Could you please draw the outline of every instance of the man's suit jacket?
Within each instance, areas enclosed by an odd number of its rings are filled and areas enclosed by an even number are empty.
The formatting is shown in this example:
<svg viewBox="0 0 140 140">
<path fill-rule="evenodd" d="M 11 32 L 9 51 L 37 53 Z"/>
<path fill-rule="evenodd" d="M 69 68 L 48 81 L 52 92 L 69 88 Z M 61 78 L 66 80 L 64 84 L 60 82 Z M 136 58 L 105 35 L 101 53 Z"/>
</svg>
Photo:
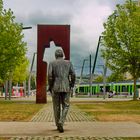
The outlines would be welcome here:
<svg viewBox="0 0 140 140">
<path fill-rule="evenodd" d="M 75 82 L 75 74 L 72 63 L 70 61 L 66 60 L 65 60 L 62 58 L 57 58 L 55 61 L 51 62 L 50 61 L 48 72 L 48 76 L 49 90 L 56 92 L 70 92 L 70 88 L 74 86 Z"/>
</svg>

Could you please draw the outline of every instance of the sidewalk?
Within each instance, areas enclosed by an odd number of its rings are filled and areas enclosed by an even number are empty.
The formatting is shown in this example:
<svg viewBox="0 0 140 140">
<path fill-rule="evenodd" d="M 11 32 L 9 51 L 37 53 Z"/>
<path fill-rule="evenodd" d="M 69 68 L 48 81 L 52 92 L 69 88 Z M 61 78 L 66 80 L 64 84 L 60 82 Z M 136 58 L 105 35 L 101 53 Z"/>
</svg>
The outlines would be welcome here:
<svg viewBox="0 0 140 140">
<path fill-rule="evenodd" d="M 89 137 L 87 136 L 94 137 L 140 137 L 140 125 L 132 122 L 89 122 L 66 122 L 66 124 L 64 126 L 65 131 L 64 133 L 60 133 L 57 131 L 55 126 L 53 122 L 0 122 L 0 136 L 24 136 L 60 136 L 77 137 L 75 136 L 82 137 Z"/>
<path fill-rule="evenodd" d="M 62 140 L 66 139 L 69 140 L 122 140 L 124 139 L 120 137 L 140 137 L 140 124 L 138 124 L 134 122 L 98 122 L 93 118 L 95 117 L 90 117 L 84 112 L 80 111 L 75 105 L 71 106 L 64 128 L 65 132 L 63 133 L 59 133 L 56 129 L 53 118 L 52 105 L 50 102 L 52 98 L 49 98 L 49 103 L 44 105 L 44 107 L 29 121 L 31 122 L 0 122 L 0 137 L 9 137 L 14 140 L 25 139 L 32 140 L 30 139 L 39 140 Z M 89 100 L 87 99 L 78 99 L 78 101 Z M 72 101 L 76 101 L 76 98 L 73 98 Z M 97 99 L 100 100 L 102 99 Z M 106 101 L 108 100 L 107 98 Z"/>
</svg>

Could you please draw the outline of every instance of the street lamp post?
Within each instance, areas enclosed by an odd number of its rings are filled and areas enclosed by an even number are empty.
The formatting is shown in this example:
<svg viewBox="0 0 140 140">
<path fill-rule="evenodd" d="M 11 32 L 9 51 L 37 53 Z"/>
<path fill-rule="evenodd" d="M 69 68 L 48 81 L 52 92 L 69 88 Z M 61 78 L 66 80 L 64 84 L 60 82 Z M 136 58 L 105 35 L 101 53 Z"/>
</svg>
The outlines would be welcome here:
<svg viewBox="0 0 140 140">
<path fill-rule="evenodd" d="M 33 63 L 35 55 L 36 54 L 34 54 L 32 62 L 31 69 L 29 74 L 28 85 L 28 94 L 27 94 L 29 97 L 30 93 L 30 86 L 31 74 L 33 65 L 34 61 Z M 22 27 L 22 30 L 32 29 L 32 27 L 30 26 L 25 26 L 27 27 Z M 26 96 L 26 80 L 24 83 L 25 95 L 23 96 Z"/>
<path fill-rule="evenodd" d="M 97 66 L 102 66 L 103 68 L 103 74 L 102 72 L 103 76 L 103 97 L 105 100 L 106 90 L 106 76 L 107 68 L 106 63 L 105 61 L 105 65 L 99 65 Z"/>
<path fill-rule="evenodd" d="M 89 63 L 89 75 L 90 73 L 89 81 L 90 93 L 89 94 L 90 98 L 92 94 L 92 79 L 91 66 L 91 55 L 90 53 L 89 60 L 90 60 Z"/>
<path fill-rule="evenodd" d="M 106 63 L 103 68 L 103 72 L 104 70 L 103 75 L 103 91 L 104 97 L 103 97 L 105 100 L 106 90 L 106 72 L 107 70 Z"/>
<path fill-rule="evenodd" d="M 32 29 L 32 27 L 22 27 L 23 30 L 30 29 Z"/>
<path fill-rule="evenodd" d="M 35 57 L 35 55 L 38 53 L 34 52 L 31 66 L 29 75 L 28 84 L 28 98 L 30 94 L 30 93 L 31 83 L 30 85 L 31 81 L 32 71 Z"/>
<path fill-rule="evenodd" d="M 85 61 L 88 61 L 88 59 L 84 59 L 83 61 L 82 70 L 81 68 L 81 73 L 80 77 L 79 84 L 82 82 L 83 72 L 84 67 L 85 63 Z"/>
<path fill-rule="evenodd" d="M 92 71 L 92 76 L 94 74 L 96 63 L 97 58 L 98 54 L 99 48 L 101 41 L 102 36 L 99 36 L 98 44 L 97 47 L 95 57 L 93 66 Z"/>
<path fill-rule="evenodd" d="M 94 61 L 92 72 L 92 77 L 94 74 L 96 63 L 97 58 L 100 44 L 101 42 L 101 40 L 103 36 L 99 36 L 98 44 L 97 47 Z M 105 87 L 106 83 L 106 76 L 107 66 L 107 62 L 105 59 L 105 65 L 101 65 L 103 66 L 103 79 L 104 87 L 103 85 L 104 89 L 103 91 L 104 93 L 104 98 L 105 100 L 105 95 L 106 91 Z"/>
<path fill-rule="evenodd" d="M 92 72 L 90 76 L 91 76 L 90 79 L 90 84 L 92 87 L 92 81 L 94 74 L 96 63 L 98 54 L 99 48 L 101 41 L 102 36 L 99 36 L 98 43 L 96 51 L 93 65 Z"/>
</svg>

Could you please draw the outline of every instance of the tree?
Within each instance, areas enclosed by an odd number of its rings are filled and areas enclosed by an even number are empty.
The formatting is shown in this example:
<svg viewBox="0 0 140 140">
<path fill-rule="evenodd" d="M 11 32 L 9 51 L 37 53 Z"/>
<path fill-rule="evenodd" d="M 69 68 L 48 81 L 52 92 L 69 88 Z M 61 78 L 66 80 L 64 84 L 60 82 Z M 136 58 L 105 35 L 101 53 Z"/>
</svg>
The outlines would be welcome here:
<svg viewBox="0 0 140 140">
<path fill-rule="evenodd" d="M 22 25 L 15 22 L 15 17 L 10 9 L 7 10 L 3 9 L 3 2 L 4 1 L 0 0 L 0 51 L 0 81 L 3 82 L 11 77 L 11 73 L 15 70 L 16 66 L 20 64 L 21 62 L 25 60 L 26 48 L 26 43 L 22 40 L 24 36 L 23 37 L 22 30 Z"/>
<path fill-rule="evenodd" d="M 102 75 L 98 75 L 95 80 L 95 82 L 103 82 L 103 76 Z"/>
<path fill-rule="evenodd" d="M 134 94 L 133 99 L 136 100 L 136 81 L 140 76 L 140 7 L 136 6 L 137 5 L 131 1 L 133 0 L 126 0 L 125 4 L 116 6 L 117 9 L 113 12 L 113 14 L 108 17 L 107 21 L 104 25 L 105 31 L 102 33 L 103 37 L 103 45 L 106 47 L 102 50 L 102 54 L 104 58 L 108 61 L 108 66 L 113 72 L 122 73 L 128 72 L 132 75 L 134 82 Z"/>
<path fill-rule="evenodd" d="M 19 83 L 20 83 L 20 84 L 24 82 L 28 76 L 29 72 L 28 71 L 29 62 L 25 57 L 25 61 L 19 65 L 17 65 L 13 73 L 12 78 L 13 83 L 16 83 L 14 84 Z"/>
<path fill-rule="evenodd" d="M 122 74 L 115 72 L 116 73 L 111 73 L 111 75 L 107 77 L 107 82 L 115 82 L 124 81 L 125 79 L 124 74 Z"/>
</svg>

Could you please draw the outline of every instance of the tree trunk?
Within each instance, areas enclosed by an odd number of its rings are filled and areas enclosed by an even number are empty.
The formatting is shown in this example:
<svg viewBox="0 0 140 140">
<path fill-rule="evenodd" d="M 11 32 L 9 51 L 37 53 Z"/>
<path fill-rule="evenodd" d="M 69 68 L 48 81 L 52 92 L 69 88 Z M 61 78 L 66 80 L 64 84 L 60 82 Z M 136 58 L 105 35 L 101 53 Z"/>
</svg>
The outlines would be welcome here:
<svg viewBox="0 0 140 140">
<path fill-rule="evenodd" d="M 8 81 L 6 79 L 5 84 L 5 100 L 7 100 L 8 88 Z"/>
<path fill-rule="evenodd" d="M 24 97 L 26 97 L 26 79 L 23 83 L 24 91 Z"/>
<path fill-rule="evenodd" d="M 137 100 L 136 93 L 136 78 L 134 78 L 134 89 L 133 100 Z"/>
<path fill-rule="evenodd" d="M 8 89 L 9 93 L 9 100 L 11 100 L 12 90 L 12 79 L 9 80 L 9 86 L 8 84 L 9 87 L 9 91 Z"/>
</svg>

